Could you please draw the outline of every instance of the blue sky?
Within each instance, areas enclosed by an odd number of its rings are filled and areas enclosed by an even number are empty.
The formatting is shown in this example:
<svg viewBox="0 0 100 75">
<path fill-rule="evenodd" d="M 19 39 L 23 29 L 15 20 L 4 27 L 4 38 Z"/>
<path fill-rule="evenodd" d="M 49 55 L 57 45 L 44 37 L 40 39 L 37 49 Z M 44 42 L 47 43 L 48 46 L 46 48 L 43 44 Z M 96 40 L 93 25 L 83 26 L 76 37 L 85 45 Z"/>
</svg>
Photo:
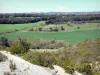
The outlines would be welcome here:
<svg viewBox="0 0 100 75">
<path fill-rule="evenodd" d="M 78 12 L 82 11 L 86 12 L 89 11 L 87 12 L 92 11 L 100 11 L 100 0 L 0 0 L 0 13 L 10 13 L 25 12 Z"/>
</svg>

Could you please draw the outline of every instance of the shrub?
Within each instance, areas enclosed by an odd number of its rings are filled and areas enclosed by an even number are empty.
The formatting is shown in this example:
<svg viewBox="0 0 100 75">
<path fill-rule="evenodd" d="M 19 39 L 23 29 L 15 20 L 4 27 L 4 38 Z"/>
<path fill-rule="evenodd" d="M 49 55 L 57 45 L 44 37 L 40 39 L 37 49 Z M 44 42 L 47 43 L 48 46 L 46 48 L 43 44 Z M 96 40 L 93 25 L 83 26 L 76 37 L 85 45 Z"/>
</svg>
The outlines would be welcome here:
<svg viewBox="0 0 100 75">
<path fill-rule="evenodd" d="M 70 24 L 68 24 L 68 26 L 73 26 Z"/>
<path fill-rule="evenodd" d="M 53 31 L 53 29 L 54 28 L 50 27 L 50 31 Z"/>
<path fill-rule="evenodd" d="M 42 31 L 42 27 L 38 27 L 38 30 L 41 31 Z"/>
<path fill-rule="evenodd" d="M 22 54 L 28 51 L 30 46 L 30 45 L 26 39 L 19 38 L 15 40 L 11 46 L 10 51 L 12 54 Z"/>
<path fill-rule="evenodd" d="M 52 54 L 53 53 L 45 52 L 30 52 L 26 53 L 23 57 L 24 59 L 29 61 L 34 64 L 40 65 L 45 67 L 49 67 L 52 68 L 52 67 L 55 63 L 55 61 L 56 63 L 55 58 Z"/>
<path fill-rule="evenodd" d="M 33 31 L 38 31 L 37 27 L 35 27 L 34 26 Z"/>
<path fill-rule="evenodd" d="M 47 40 L 37 39 L 33 41 L 31 45 L 31 48 L 34 49 L 57 49 L 63 47 L 67 46 L 65 45 L 67 44 L 63 41 L 55 40 Z"/>
<path fill-rule="evenodd" d="M 79 72 L 81 73 L 85 73 L 85 75 L 99 75 L 100 73 L 100 69 L 99 65 L 100 67 L 99 61 L 100 63 L 100 40 L 99 38 L 95 40 L 87 40 L 82 43 L 76 44 L 76 48 L 75 45 L 69 45 L 68 47 L 60 48 L 60 50 L 55 52 L 30 52 L 26 53 L 23 58 L 26 60 L 27 60 L 35 64 L 48 67 L 53 65 L 56 64 L 60 66 L 65 69 L 66 72 L 69 73 L 73 73 L 74 71 L 74 70 Z M 51 40 L 51 41 L 44 43 L 46 44 L 42 43 L 42 47 L 44 46 L 46 47 L 48 43 L 48 47 L 50 47 L 50 48 L 53 47 L 53 46 L 55 47 L 56 40 L 55 42 L 55 40 Z M 96 65 L 92 63 L 97 62 L 98 61 L 97 65 Z M 49 46 L 51 45 L 51 47 Z"/>
<path fill-rule="evenodd" d="M 9 46 L 8 39 L 4 37 L 0 37 L 0 46 L 10 47 Z"/>
<path fill-rule="evenodd" d="M 76 70 L 80 71 L 78 72 L 83 72 L 84 74 L 84 72 L 88 75 L 93 75 L 93 71 L 91 65 L 89 63 L 85 62 L 80 62 L 82 63 L 78 64 Z"/>
<path fill-rule="evenodd" d="M 14 61 L 10 60 L 9 69 L 10 67 L 11 72 L 15 70 L 16 70 L 16 64 L 12 62 Z"/>
<path fill-rule="evenodd" d="M 79 25 L 78 27 L 77 25 L 77 29 L 80 29 Z"/>
<path fill-rule="evenodd" d="M 64 26 L 61 26 L 61 30 L 64 31 L 65 30 Z"/>
<path fill-rule="evenodd" d="M 53 31 L 58 32 L 59 31 L 58 27 L 55 27 Z"/>
<path fill-rule="evenodd" d="M 7 57 L 4 55 L 0 53 L 0 62 L 3 62 L 7 60 Z"/>
</svg>

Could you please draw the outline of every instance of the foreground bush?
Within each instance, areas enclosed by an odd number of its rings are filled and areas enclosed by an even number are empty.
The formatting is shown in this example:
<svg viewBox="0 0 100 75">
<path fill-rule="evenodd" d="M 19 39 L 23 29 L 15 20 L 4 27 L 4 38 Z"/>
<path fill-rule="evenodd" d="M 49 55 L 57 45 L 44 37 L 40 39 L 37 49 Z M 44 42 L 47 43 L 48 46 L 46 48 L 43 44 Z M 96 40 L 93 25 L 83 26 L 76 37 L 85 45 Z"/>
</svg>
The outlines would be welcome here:
<svg viewBox="0 0 100 75">
<path fill-rule="evenodd" d="M 29 61 L 34 64 L 40 65 L 45 67 L 49 67 L 52 68 L 52 67 L 56 62 L 55 57 L 51 54 L 53 53 L 46 52 L 42 53 L 44 52 L 30 52 L 26 53 L 23 57 L 24 59 Z"/>
<path fill-rule="evenodd" d="M 3 62 L 7 60 L 7 57 L 4 55 L 0 53 L 0 62 Z"/>
<path fill-rule="evenodd" d="M 23 57 L 24 59 L 30 61 L 31 63 L 47 67 L 50 67 L 54 65 L 55 64 L 59 65 L 60 66 L 65 69 L 67 73 L 73 73 L 75 71 L 79 71 L 77 72 L 84 73 L 86 75 L 99 75 L 100 73 L 100 39 L 95 39 L 97 40 L 87 40 L 81 43 L 74 45 L 69 45 L 67 48 L 63 48 L 59 51 L 53 52 L 48 53 L 50 52 L 30 52 L 26 53 Z M 98 60 L 98 64 L 96 63 Z M 54 42 L 53 40 L 52 42 Z"/>
<path fill-rule="evenodd" d="M 12 45 L 11 44 L 10 52 L 13 54 L 22 54 L 26 52 L 28 52 L 30 45 L 26 39 L 23 39 L 19 38 L 15 40 L 14 41 Z"/>
<path fill-rule="evenodd" d="M 82 62 L 76 66 L 76 70 L 77 70 L 82 73 L 86 73 L 86 75 L 93 75 L 93 70 L 91 65 L 87 62 Z"/>
</svg>

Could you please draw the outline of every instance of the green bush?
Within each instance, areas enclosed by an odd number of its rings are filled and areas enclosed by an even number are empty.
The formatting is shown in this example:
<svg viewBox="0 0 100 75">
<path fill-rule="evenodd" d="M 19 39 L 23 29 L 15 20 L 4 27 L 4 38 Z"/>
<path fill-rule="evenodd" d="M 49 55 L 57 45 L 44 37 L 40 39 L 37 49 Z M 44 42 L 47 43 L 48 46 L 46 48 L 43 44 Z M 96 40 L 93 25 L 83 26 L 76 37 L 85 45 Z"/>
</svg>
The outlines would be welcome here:
<svg viewBox="0 0 100 75">
<path fill-rule="evenodd" d="M 63 47 L 65 47 L 67 45 L 64 41 L 56 40 L 47 40 L 38 39 L 34 40 L 31 44 L 31 48 L 34 49 L 57 49 Z"/>
<path fill-rule="evenodd" d="M 22 54 L 26 52 L 28 52 L 30 45 L 26 39 L 19 38 L 15 40 L 11 46 L 10 51 L 12 54 Z"/>
<path fill-rule="evenodd" d="M 41 31 L 42 31 L 42 27 L 38 27 L 38 30 Z"/>
<path fill-rule="evenodd" d="M 34 64 L 41 65 L 41 66 L 53 68 L 53 66 L 56 62 L 55 57 L 51 54 L 53 53 L 45 52 L 30 52 L 26 53 L 23 57 L 24 59 L 29 61 Z"/>
<path fill-rule="evenodd" d="M 86 73 L 86 75 L 93 75 L 93 71 L 91 65 L 87 62 L 82 62 L 76 66 L 76 70 L 80 71 L 78 72 Z"/>
<path fill-rule="evenodd" d="M 61 30 L 64 31 L 65 30 L 64 26 L 61 26 Z"/>
<path fill-rule="evenodd" d="M 78 27 L 77 25 L 77 29 L 80 29 L 79 25 Z"/>
</svg>

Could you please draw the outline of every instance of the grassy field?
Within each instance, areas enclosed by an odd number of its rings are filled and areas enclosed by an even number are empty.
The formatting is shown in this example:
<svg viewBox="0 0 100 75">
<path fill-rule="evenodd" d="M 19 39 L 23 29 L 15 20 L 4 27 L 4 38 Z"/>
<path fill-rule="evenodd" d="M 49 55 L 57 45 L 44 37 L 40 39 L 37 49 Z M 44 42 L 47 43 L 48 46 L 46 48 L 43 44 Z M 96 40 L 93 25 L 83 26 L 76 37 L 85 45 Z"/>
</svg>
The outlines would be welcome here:
<svg viewBox="0 0 100 75">
<path fill-rule="evenodd" d="M 35 23 L 21 24 L 0 24 L 0 33 L 7 32 L 15 31 L 16 29 L 19 30 L 23 30 L 28 29 L 34 27 L 36 27 L 37 25 L 37 27 L 41 25 L 41 24 L 45 24 L 44 23 L 43 21 Z M 66 24 L 61 24 L 57 26 L 64 26 L 67 30 L 68 31 L 77 30 L 77 28 L 79 25 L 80 29 L 88 29 L 95 28 L 100 28 L 100 24 L 100 23 L 88 23 L 80 24 L 76 24 L 70 23 L 71 26 L 69 26 Z M 44 26 L 44 28 L 47 27 L 45 28 L 50 27 L 54 27 L 58 25 L 51 24 L 49 25 Z M 98 27 L 98 26 L 99 26 L 99 27 Z"/>
<path fill-rule="evenodd" d="M 42 21 L 40 22 L 35 23 L 23 24 L 0 24 L 0 33 L 5 32 L 14 31 L 15 29 L 20 30 L 31 28 L 35 26 L 40 26 L 41 23 L 45 23 Z"/>
<path fill-rule="evenodd" d="M 88 30 L 84 29 L 86 30 L 78 30 L 70 32 L 19 32 L 4 34 L 0 35 L 0 37 L 3 36 L 8 38 L 9 39 L 14 39 L 18 37 L 26 38 L 30 40 L 39 39 L 37 38 L 46 39 L 51 39 L 60 40 L 64 40 L 70 43 L 76 43 L 81 42 L 85 40 L 90 39 L 100 38 L 100 29 L 86 29 Z"/>
<path fill-rule="evenodd" d="M 68 31 L 78 30 L 77 29 L 77 27 L 80 27 L 80 29 L 89 29 L 96 28 L 100 28 L 100 23 L 88 23 L 78 24 L 70 23 L 70 25 L 66 24 L 58 24 L 60 25 L 51 24 L 43 27 L 55 27 L 56 26 L 61 27 L 59 26 L 64 26 L 64 28 Z"/>
</svg>

